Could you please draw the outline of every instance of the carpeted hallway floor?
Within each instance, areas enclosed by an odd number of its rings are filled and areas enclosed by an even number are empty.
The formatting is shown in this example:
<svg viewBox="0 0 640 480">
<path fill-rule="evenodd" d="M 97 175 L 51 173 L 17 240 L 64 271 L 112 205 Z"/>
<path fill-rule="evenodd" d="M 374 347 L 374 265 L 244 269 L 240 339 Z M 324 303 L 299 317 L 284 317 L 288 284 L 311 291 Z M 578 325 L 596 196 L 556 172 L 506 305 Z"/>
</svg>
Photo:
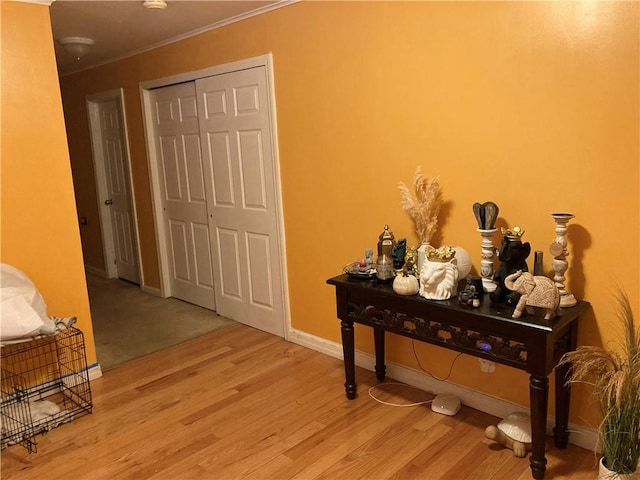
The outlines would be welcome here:
<svg viewBox="0 0 640 480">
<path fill-rule="evenodd" d="M 173 298 L 163 299 L 141 291 L 138 286 L 118 279 L 105 279 L 87 273 L 87 280 L 98 362 L 104 371 L 131 360 L 185 341 L 224 327 L 235 324 L 235 322 L 220 316 L 214 312 Z"/>
</svg>

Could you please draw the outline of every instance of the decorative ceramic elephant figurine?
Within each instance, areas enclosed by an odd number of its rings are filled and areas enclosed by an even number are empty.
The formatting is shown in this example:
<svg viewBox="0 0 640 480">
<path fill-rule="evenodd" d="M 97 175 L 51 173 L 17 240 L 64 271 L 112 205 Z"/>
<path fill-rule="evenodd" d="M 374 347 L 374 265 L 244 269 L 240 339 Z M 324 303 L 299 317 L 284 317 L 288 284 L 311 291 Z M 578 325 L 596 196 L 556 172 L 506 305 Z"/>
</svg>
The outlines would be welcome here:
<svg viewBox="0 0 640 480">
<path fill-rule="evenodd" d="M 560 293 L 554 282 L 550 278 L 543 276 L 535 276 L 528 272 L 523 272 L 520 270 L 506 277 L 504 283 L 507 288 L 520 294 L 520 298 L 511 318 L 520 318 L 526 306 L 528 313 L 533 313 L 532 306 L 541 307 L 545 309 L 545 319 L 548 320 L 559 314 Z"/>
</svg>

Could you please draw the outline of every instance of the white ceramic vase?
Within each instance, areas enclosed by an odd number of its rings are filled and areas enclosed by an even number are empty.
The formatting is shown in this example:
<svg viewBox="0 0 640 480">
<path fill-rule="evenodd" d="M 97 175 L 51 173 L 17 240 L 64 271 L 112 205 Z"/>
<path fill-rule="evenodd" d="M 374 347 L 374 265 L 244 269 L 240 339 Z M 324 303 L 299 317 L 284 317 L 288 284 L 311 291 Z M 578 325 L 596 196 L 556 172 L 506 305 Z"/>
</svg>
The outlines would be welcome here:
<svg viewBox="0 0 640 480">
<path fill-rule="evenodd" d="M 446 300 L 456 296 L 457 292 L 458 270 L 453 259 L 448 261 L 434 261 L 427 259 L 424 263 L 420 271 L 419 282 L 420 280 L 419 295 L 430 300 Z"/>
<path fill-rule="evenodd" d="M 631 474 L 621 474 L 614 472 L 610 470 L 605 466 L 603 462 L 604 458 L 601 458 L 599 464 L 598 480 L 630 480 L 638 478 L 638 470 Z"/>
</svg>

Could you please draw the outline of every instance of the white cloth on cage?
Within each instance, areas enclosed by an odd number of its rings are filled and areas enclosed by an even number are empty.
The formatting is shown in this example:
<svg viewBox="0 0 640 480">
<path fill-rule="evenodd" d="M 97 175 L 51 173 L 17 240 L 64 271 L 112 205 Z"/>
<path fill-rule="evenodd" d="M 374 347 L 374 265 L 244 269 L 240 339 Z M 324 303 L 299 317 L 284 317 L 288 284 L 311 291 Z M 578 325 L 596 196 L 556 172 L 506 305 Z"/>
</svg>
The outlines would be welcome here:
<svg viewBox="0 0 640 480">
<path fill-rule="evenodd" d="M 45 325 L 41 328 L 39 333 L 43 335 L 51 335 L 58 332 L 66 329 L 73 325 L 77 321 L 77 317 L 59 317 L 49 316 L 45 321 Z"/>
<path fill-rule="evenodd" d="M 36 335 L 45 324 L 47 316 L 47 307 L 42 297 L 26 274 L 16 268 L 6 264 L 0 264 L 0 336 L 2 340 Z"/>
<path fill-rule="evenodd" d="M 46 336 L 55 334 L 72 326 L 77 321 L 77 317 L 66 317 L 62 318 L 53 316 L 47 318 L 43 327 L 34 335 L 10 339 L 2 339 L 0 342 L 0 346 L 26 342 Z"/>
<path fill-rule="evenodd" d="M 0 340 L 2 345 L 21 342 L 43 335 L 52 335 L 73 325 L 76 321 L 76 317 L 59 317 L 47 316 L 47 308 L 43 298 L 26 274 L 18 269 L 6 264 L 0 264 Z"/>
</svg>

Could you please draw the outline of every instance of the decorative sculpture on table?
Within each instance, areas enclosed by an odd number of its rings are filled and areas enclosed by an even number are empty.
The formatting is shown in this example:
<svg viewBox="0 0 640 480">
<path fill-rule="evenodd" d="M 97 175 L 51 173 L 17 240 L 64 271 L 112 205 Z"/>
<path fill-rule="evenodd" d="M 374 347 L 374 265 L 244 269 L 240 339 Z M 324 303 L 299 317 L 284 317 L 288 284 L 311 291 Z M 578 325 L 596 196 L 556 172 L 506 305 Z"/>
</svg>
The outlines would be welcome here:
<svg viewBox="0 0 640 480">
<path fill-rule="evenodd" d="M 404 266 L 405 262 L 406 248 L 407 250 L 406 242 L 406 238 L 400 238 L 397 242 L 392 248 L 391 253 L 393 260 L 393 266 L 396 271 L 402 270 Z"/>
<path fill-rule="evenodd" d="M 485 202 L 484 204 L 474 203 L 473 210 L 478 225 L 477 232 L 482 236 L 481 249 L 481 274 L 484 292 L 492 292 L 496 290 L 496 285 L 493 280 L 493 261 L 495 250 L 492 239 L 496 231 L 495 222 L 498 216 L 499 208 L 494 202 Z"/>
<path fill-rule="evenodd" d="M 466 280 L 466 284 L 463 290 L 458 293 L 458 299 L 460 304 L 469 306 L 478 307 L 480 306 L 483 295 L 483 286 L 481 277 L 473 276 L 467 276 Z"/>
<path fill-rule="evenodd" d="M 373 249 L 368 247 L 365 251 L 365 256 L 363 262 L 366 266 L 366 270 L 369 271 L 373 269 L 375 267 L 373 253 Z"/>
<path fill-rule="evenodd" d="M 394 279 L 392 286 L 394 292 L 399 295 L 415 295 L 419 290 L 419 283 L 417 278 L 413 274 L 403 273 L 398 273 Z"/>
<path fill-rule="evenodd" d="M 547 320 L 559 315 L 560 296 L 560 292 L 554 283 L 550 278 L 543 276 L 535 276 L 528 272 L 519 271 L 505 277 L 504 283 L 507 288 L 520 294 L 520 298 L 512 315 L 512 319 L 520 318 L 526 307 L 528 314 L 533 314 L 533 306 L 545 308 L 545 314 L 544 319 Z"/>
<path fill-rule="evenodd" d="M 419 292 L 419 282 L 414 272 L 414 267 L 416 256 L 416 248 L 411 248 L 406 251 L 406 239 L 399 239 L 393 250 L 394 266 L 396 275 L 393 281 L 392 287 L 394 292 L 399 295 L 414 295 Z"/>
<path fill-rule="evenodd" d="M 556 224 L 556 239 L 550 246 L 550 251 L 554 256 L 553 265 L 553 269 L 555 273 L 554 278 L 555 283 L 561 294 L 561 298 L 560 307 L 567 307 L 575 306 L 577 301 L 573 294 L 569 293 L 565 288 L 565 277 L 564 275 L 568 268 L 568 263 L 566 258 L 569 254 L 567 250 L 566 232 L 568 223 L 575 215 L 568 213 L 554 213 L 552 216 Z"/>
<path fill-rule="evenodd" d="M 523 230 L 517 226 L 512 229 L 502 229 L 503 239 L 498 254 L 498 258 L 501 262 L 493 277 L 497 285 L 495 291 L 489 294 L 491 301 L 495 303 L 500 303 L 504 302 L 510 305 L 516 305 L 520 295 L 516 292 L 512 292 L 507 289 L 504 283 L 506 277 L 520 270 L 524 272 L 528 272 L 528 268 L 526 260 L 531 251 L 531 247 L 528 242 L 522 243 Z"/>
<path fill-rule="evenodd" d="M 405 257 L 405 270 L 408 274 L 415 275 L 419 273 L 417 270 L 417 250 L 414 246 L 407 249 Z"/>
<path fill-rule="evenodd" d="M 437 249 L 428 246 L 427 254 L 427 258 L 420 271 L 420 287 L 419 294 L 425 298 L 432 300 L 446 300 L 457 295 L 458 270 L 455 261 L 455 251 L 449 246 L 444 246 Z"/>
<path fill-rule="evenodd" d="M 413 183 L 415 194 L 415 199 L 407 186 L 402 182 L 398 183 L 401 195 L 401 206 L 413 221 L 416 234 L 420 243 L 418 250 L 418 272 L 425 260 L 425 253 L 438 224 L 438 220 L 437 216 L 443 204 L 442 192 L 438 182 L 439 177 L 423 178 L 421 168 L 417 167 L 413 177 Z"/>
<path fill-rule="evenodd" d="M 392 282 L 395 275 L 393 268 L 393 261 L 392 252 L 396 243 L 395 238 L 388 225 L 384 225 L 384 230 L 379 236 L 377 247 L 378 251 L 378 257 L 376 261 L 376 277 L 379 282 L 384 283 Z"/>
</svg>

